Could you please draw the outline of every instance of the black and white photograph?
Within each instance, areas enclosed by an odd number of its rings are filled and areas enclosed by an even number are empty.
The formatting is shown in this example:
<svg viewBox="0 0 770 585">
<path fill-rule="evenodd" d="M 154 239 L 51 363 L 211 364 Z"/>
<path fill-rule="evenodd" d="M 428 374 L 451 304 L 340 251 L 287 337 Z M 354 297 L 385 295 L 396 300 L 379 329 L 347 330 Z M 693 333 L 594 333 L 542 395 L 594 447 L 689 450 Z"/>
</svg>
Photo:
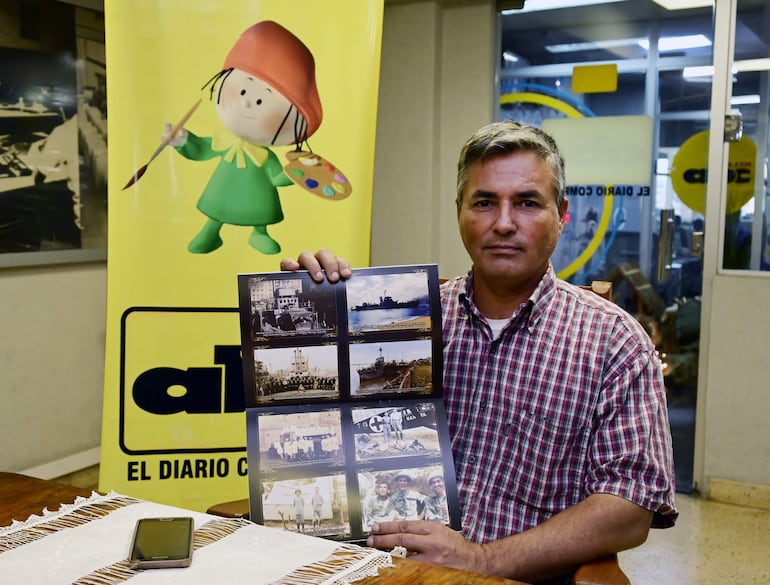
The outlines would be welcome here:
<svg viewBox="0 0 770 585">
<path fill-rule="evenodd" d="M 311 535 L 342 539 L 351 536 L 348 504 L 346 479 L 344 473 L 262 482 L 263 499 L 261 508 L 262 522 L 265 526 Z"/>
<path fill-rule="evenodd" d="M 389 459 L 399 457 L 441 457 L 441 448 L 439 439 L 435 407 L 432 402 L 407 402 L 392 402 L 370 407 L 352 408 L 352 415 L 354 438 L 356 449 L 356 460 L 362 462 Z"/>
<path fill-rule="evenodd" d="M 339 378 L 337 345 L 327 345 L 281 348 L 254 348 L 253 353 L 254 375 L 254 392 L 251 396 L 247 395 L 247 405 L 263 405 L 288 401 L 306 401 L 331 400 L 339 398 Z"/>
<path fill-rule="evenodd" d="M 358 474 L 358 480 L 362 514 L 362 527 L 365 532 L 370 532 L 373 523 L 378 522 L 400 520 L 422 520 L 441 523 L 449 525 L 451 521 L 444 471 L 442 465 L 433 465 L 428 467 L 397 469 L 382 471 L 366 471 Z"/>
<path fill-rule="evenodd" d="M 328 410 L 299 412 L 264 412 L 256 416 L 259 433 L 259 468 L 264 471 L 318 465 L 344 465 L 345 461 L 342 445 L 342 431 L 340 409 L 329 409 Z"/>
<path fill-rule="evenodd" d="M 409 393 L 416 394 L 430 394 L 432 390 L 433 367 L 432 352 L 432 339 L 423 339 L 370 343 L 351 343 L 349 347 L 350 363 L 350 393 L 352 397 Z"/>
<path fill-rule="evenodd" d="M 31 50 L 36 44 L 26 41 L 22 49 L 7 45 L 0 48 L 0 254 L 0 264 L 43 263 L 33 254 L 20 256 L 16 253 L 106 249 L 107 219 L 106 80 L 104 58 L 104 29 L 102 13 L 51 0 L 42 0 L 38 10 L 25 14 L 26 24 L 19 25 L 50 28 L 44 20 L 51 19 L 57 29 L 70 29 L 70 35 L 63 34 L 55 39 L 40 37 L 38 50 Z M 56 262 L 50 254 L 45 261 Z"/>
<path fill-rule="evenodd" d="M 334 336 L 337 332 L 337 314 L 334 289 L 328 286 L 315 283 L 305 275 L 304 277 L 286 278 L 254 277 L 248 279 L 248 287 L 250 307 L 250 333 L 253 341 L 268 338 L 277 338 L 307 335 Z"/>
<path fill-rule="evenodd" d="M 378 331 L 425 330 L 431 327 L 431 311 L 427 272 L 423 270 L 415 270 L 398 273 L 370 273 L 356 274 L 346 282 L 349 331 L 353 333 L 361 333 Z"/>
</svg>

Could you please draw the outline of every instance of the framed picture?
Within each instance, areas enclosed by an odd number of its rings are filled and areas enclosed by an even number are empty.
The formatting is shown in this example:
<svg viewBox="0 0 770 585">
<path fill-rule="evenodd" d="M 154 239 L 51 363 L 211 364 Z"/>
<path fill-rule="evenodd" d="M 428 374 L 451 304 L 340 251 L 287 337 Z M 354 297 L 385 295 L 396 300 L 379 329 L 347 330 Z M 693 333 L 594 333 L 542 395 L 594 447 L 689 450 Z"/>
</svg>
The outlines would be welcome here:
<svg viewBox="0 0 770 585">
<path fill-rule="evenodd" d="M 0 19 L 9 24 L 8 36 L 0 50 L 0 266 L 16 266 L 106 260 L 107 230 L 107 115 L 103 9 L 100 1 L 89 9 L 89 3 L 49 0 L 32 3 L 19 0 L 8 0 L 0 5 Z"/>
</svg>

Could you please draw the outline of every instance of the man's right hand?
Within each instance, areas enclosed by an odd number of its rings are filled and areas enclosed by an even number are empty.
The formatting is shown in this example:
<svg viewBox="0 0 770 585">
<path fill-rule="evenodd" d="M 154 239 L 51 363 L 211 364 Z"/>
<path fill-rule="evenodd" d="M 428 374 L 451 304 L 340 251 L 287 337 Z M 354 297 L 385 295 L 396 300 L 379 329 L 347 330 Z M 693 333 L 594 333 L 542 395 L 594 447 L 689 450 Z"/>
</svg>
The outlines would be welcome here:
<svg viewBox="0 0 770 585">
<path fill-rule="evenodd" d="M 304 269 L 308 271 L 312 279 L 317 282 L 322 282 L 324 278 L 324 271 L 328 280 L 333 283 L 343 279 L 349 278 L 352 274 L 351 268 L 347 260 L 343 257 L 334 255 L 332 251 L 328 249 L 322 249 L 314 254 L 308 251 L 303 251 L 296 260 L 288 258 L 283 259 L 280 263 L 281 270 L 288 271 L 293 271 Z"/>
</svg>

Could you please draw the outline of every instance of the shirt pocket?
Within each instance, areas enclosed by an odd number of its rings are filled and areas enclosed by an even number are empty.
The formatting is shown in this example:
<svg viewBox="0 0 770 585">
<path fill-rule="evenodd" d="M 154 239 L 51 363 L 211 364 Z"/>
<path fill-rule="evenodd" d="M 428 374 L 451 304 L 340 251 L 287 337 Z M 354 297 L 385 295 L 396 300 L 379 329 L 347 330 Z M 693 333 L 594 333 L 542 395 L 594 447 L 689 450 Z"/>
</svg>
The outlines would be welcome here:
<svg viewBox="0 0 770 585">
<path fill-rule="evenodd" d="M 579 420 L 563 421 L 524 408 L 514 415 L 511 430 L 514 467 L 511 479 L 512 498 L 522 505 L 533 507 L 543 512 L 556 513 L 578 502 L 582 496 L 582 479 L 590 426 L 585 422 Z"/>
</svg>

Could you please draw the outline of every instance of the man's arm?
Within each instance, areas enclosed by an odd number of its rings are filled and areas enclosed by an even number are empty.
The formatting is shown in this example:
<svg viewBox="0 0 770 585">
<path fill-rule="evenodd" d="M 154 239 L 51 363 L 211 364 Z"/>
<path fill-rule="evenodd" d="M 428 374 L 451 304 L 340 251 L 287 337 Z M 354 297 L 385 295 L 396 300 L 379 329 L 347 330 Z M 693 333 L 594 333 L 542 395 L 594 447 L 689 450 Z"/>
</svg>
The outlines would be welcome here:
<svg viewBox="0 0 770 585">
<path fill-rule="evenodd" d="M 651 524 L 652 512 L 622 498 L 608 494 L 594 494 L 576 505 L 567 509 L 534 528 L 484 545 L 478 545 L 466 540 L 458 533 L 440 524 L 424 522 L 395 522 L 375 524 L 372 528 L 373 536 L 368 539 L 367 545 L 389 550 L 398 545 L 408 548 L 412 559 L 493 575 L 529 581 L 535 581 L 571 572 L 582 563 L 637 546 L 645 541 Z"/>
</svg>

